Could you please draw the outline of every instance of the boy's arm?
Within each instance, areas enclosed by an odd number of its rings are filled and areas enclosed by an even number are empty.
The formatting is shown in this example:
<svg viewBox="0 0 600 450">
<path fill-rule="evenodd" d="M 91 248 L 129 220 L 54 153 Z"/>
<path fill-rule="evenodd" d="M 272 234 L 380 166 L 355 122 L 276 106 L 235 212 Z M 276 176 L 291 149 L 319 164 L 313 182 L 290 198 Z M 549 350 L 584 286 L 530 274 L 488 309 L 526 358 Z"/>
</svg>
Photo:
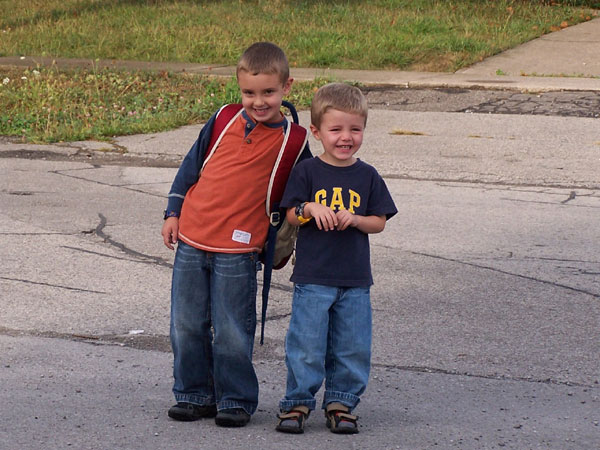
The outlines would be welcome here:
<svg viewBox="0 0 600 450">
<path fill-rule="evenodd" d="M 187 192 L 198 180 L 206 152 L 209 144 L 216 115 L 213 115 L 202 129 L 197 139 L 183 160 L 175 177 L 168 195 L 168 201 L 165 213 L 165 217 L 179 217 L 184 199 Z"/>
<path fill-rule="evenodd" d="M 297 226 L 307 223 L 307 220 L 314 219 L 318 229 L 326 231 L 333 230 L 338 226 L 338 220 L 334 211 L 328 207 L 315 202 L 305 202 L 302 216 L 304 220 L 300 221 L 295 207 L 291 207 L 287 210 L 286 217 L 290 224 Z"/>
<path fill-rule="evenodd" d="M 344 230 L 349 227 L 354 227 L 367 234 L 379 233 L 384 230 L 387 218 L 385 215 L 378 216 L 376 215 L 364 216 L 356 215 L 346 210 L 341 210 L 336 213 L 338 221 L 337 230 Z"/>
<path fill-rule="evenodd" d="M 368 204 L 364 215 L 360 215 L 354 214 L 347 210 L 341 210 L 337 211 L 336 215 L 338 219 L 338 230 L 343 230 L 349 227 L 354 227 L 366 234 L 378 233 L 384 230 L 387 220 L 395 215 L 397 211 L 390 193 L 383 179 L 373 167 L 373 171 Z"/>
<path fill-rule="evenodd" d="M 198 180 L 203 161 L 210 141 L 213 126 L 216 115 L 213 115 L 202 129 L 197 139 L 184 159 L 180 167 L 172 184 L 168 197 L 167 209 L 164 212 L 165 219 L 161 232 L 164 244 L 168 249 L 174 250 L 173 244 L 177 244 L 179 225 L 179 218 L 186 193 Z"/>
</svg>

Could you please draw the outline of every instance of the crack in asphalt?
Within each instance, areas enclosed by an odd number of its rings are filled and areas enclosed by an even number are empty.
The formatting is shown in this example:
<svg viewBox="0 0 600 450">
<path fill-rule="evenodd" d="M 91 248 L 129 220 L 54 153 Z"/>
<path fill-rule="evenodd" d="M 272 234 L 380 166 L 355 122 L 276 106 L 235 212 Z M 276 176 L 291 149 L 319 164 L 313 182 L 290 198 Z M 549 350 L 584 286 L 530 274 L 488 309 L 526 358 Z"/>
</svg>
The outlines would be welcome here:
<svg viewBox="0 0 600 450">
<path fill-rule="evenodd" d="M 472 260 L 495 261 L 505 261 L 510 258 L 513 261 L 547 261 L 561 263 L 569 263 L 592 264 L 600 264 L 600 261 L 588 260 L 569 259 L 565 258 L 546 257 L 536 256 L 536 257 L 524 255 L 523 256 L 515 257 L 513 252 L 508 252 L 507 256 L 487 257 L 488 256 L 475 257 L 471 257 Z M 573 267 L 565 266 L 574 269 L 583 270 L 577 267 Z"/>
<path fill-rule="evenodd" d="M 593 186 L 579 185 L 568 185 L 556 183 L 549 184 L 539 183 L 520 183 L 501 181 L 478 180 L 476 179 L 471 180 L 462 178 L 451 179 L 447 178 L 425 177 L 420 177 L 403 174 L 397 174 L 381 172 L 380 174 L 384 179 L 397 180 L 420 181 L 443 183 L 460 183 L 462 184 L 498 186 L 505 187 L 528 188 L 541 188 L 566 189 L 599 190 L 600 186 L 592 185 Z"/>
<path fill-rule="evenodd" d="M 96 180 L 91 180 L 87 178 L 83 177 L 75 176 L 71 174 L 65 173 L 67 171 L 57 170 L 53 170 L 48 173 L 53 173 L 57 175 L 64 176 L 70 178 L 105 186 L 124 189 L 135 192 L 161 198 L 164 198 L 164 195 L 159 194 L 145 191 L 128 187 L 129 185 L 117 185 Z M 94 170 L 98 169 L 102 167 L 101 165 L 96 165 L 92 167 L 84 170 Z M 80 168 L 76 170 L 81 170 Z"/>
<path fill-rule="evenodd" d="M 7 236 L 55 236 L 53 235 L 62 236 L 72 236 L 75 234 L 73 233 L 51 232 L 0 232 L 0 235 Z"/>
<path fill-rule="evenodd" d="M 547 205 L 556 205 L 555 202 L 527 200 L 520 199 L 502 198 L 502 200 L 518 203 L 534 204 Z M 570 204 L 569 207 L 582 208 L 595 209 L 599 209 L 600 207 L 598 206 L 586 205 Z M 560 204 L 566 204 L 568 200 L 566 201 L 561 201 Z"/>
<path fill-rule="evenodd" d="M 113 239 L 103 231 L 107 224 L 107 219 L 103 214 L 99 213 L 100 222 L 99 223 L 94 231 L 95 234 L 105 242 L 118 249 L 128 255 L 136 258 L 140 258 L 143 260 L 149 261 L 160 266 L 172 268 L 172 264 L 168 263 L 162 258 L 146 254 L 130 249 L 125 245 Z"/>
<path fill-rule="evenodd" d="M 600 295 L 589 291 L 562 284 L 533 277 L 521 274 L 510 272 L 496 268 L 455 259 L 421 252 L 410 251 L 411 254 L 422 256 L 445 261 L 452 262 L 481 269 L 488 270 L 528 280 L 533 281 L 568 290 L 588 295 L 597 299 L 600 299 Z"/>
<path fill-rule="evenodd" d="M 8 281 L 19 282 L 28 284 L 37 285 L 56 288 L 74 291 L 101 294 L 109 294 L 106 292 L 74 287 L 56 284 L 43 282 L 39 282 L 31 280 L 17 278 L 0 276 L 0 279 Z"/>
<path fill-rule="evenodd" d="M 487 191 L 504 191 L 522 193 L 529 193 L 540 194 L 563 197 L 565 193 L 557 191 L 559 190 L 553 186 L 532 185 L 509 184 L 496 186 L 494 183 L 487 183 L 481 183 L 486 185 L 483 189 Z M 453 188 L 458 188 L 463 189 L 465 188 L 479 190 L 482 188 L 472 185 L 476 183 L 469 182 L 465 182 L 465 184 L 459 182 L 457 183 L 441 181 L 437 183 L 439 186 Z M 596 191 L 586 188 L 583 189 L 592 191 L 584 194 L 580 193 L 577 193 L 577 197 L 590 197 L 594 198 L 599 196 Z M 456 185 L 460 183 L 460 187 Z"/>
<path fill-rule="evenodd" d="M 565 204 L 570 201 L 576 198 L 577 194 L 576 191 L 571 191 L 568 198 L 560 202 L 563 204 Z"/>
<path fill-rule="evenodd" d="M 526 256 L 522 259 L 544 260 L 547 261 L 562 262 L 566 262 L 594 264 L 600 264 L 600 261 L 581 260 L 577 259 L 554 258 L 550 257 L 530 257 Z"/>
<path fill-rule="evenodd" d="M 162 258 L 139 252 L 131 249 L 124 244 L 113 239 L 103 231 L 107 224 L 107 219 L 103 214 L 99 213 L 100 222 L 99 223 L 93 232 L 96 235 L 106 243 L 118 249 L 128 255 L 140 259 L 131 260 L 129 261 L 150 264 L 154 264 L 172 269 L 173 268 L 173 264 L 166 261 Z M 116 259 L 125 260 L 125 258 L 121 258 L 114 256 L 68 246 L 61 246 L 64 248 L 68 248 L 74 250 L 98 255 L 99 256 Z M 293 291 L 292 287 L 275 282 L 271 282 L 271 289 L 287 292 L 291 292 Z M 261 282 L 258 284 L 262 286 Z"/>
<path fill-rule="evenodd" d="M 119 260 L 144 264 L 151 264 L 153 265 L 158 263 L 156 261 L 152 261 L 120 257 L 99 252 L 68 246 L 59 246 L 62 248 L 84 253 L 91 254 L 97 256 L 106 257 L 106 258 Z M 172 268 L 172 264 L 165 262 L 162 264 L 158 265 L 164 265 Z"/>
<path fill-rule="evenodd" d="M 599 386 L 567 381 L 554 380 L 550 378 L 538 378 L 511 376 L 492 374 L 478 374 L 467 372 L 454 371 L 443 369 L 418 366 L 410 366 L 392 365 L 380 363 L 376 363 L 371 366 L 414 372 L 440 374 L 454 376 L 461 376 L 494 380 L 511 381 L 557 385 L 596 388 Z"/>
</svg>

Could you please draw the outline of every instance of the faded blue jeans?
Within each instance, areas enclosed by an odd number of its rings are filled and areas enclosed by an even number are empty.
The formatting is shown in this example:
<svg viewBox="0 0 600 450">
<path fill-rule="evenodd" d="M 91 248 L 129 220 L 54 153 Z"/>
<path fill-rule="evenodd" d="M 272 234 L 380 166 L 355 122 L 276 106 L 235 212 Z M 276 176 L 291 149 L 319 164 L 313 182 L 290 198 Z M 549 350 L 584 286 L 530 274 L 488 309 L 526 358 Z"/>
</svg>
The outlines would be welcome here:
<svg viewBox="0 0 600 450">
<path fill-rule="evenodd" d="M 257 253 L 230 254 L 205 252 L 179 241 L 174 263 L 172 283 L 170 336 L 174 357 L 174 382 L 173 391 L 177 402 L 187 402 L 202 405 L 217 404 L 218 410 L 241 407 L 251 414 L 255 412 L 258 401 L 258 382 L 252 362 L 252 357 L 256 325 L 256 304 L 258 257 Z"/>
<path fill-rule="evenodd" d="M 325 392 L 323 398 L 322 409 L 332 402 L 339 402 L 349 407 L 352 412 L 360 400 L 359 396 L 366 390 L 370 371 L 371 345 L 371 322 L 370 287 L 342 288 L 308 284 L 295 284 L 291 317 L 285 345 L 286 351 L 287 378 L 285 398 L 280 401 L 280 411 L 287 411 L 298 405 L 305 405 L 312 411 L 316 405 L 315 395 L 325 379 Z"/>
</svg>

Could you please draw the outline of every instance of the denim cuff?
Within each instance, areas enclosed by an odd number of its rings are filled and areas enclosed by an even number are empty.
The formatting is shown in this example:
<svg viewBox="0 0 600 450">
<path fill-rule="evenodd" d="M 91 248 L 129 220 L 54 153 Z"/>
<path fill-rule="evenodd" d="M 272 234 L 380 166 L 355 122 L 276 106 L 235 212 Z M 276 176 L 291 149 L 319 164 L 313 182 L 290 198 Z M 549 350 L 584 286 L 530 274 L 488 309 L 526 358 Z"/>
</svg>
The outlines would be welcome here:
<svg viewBox="0 0 600 450">
<path fill-rule="evenodd" d="M 281 412 L 288 412 L 292 410 L 296 406 L 304 406 L 308 407 L 310 411 L 314 410 L 316 406 L 316 399 L 296 400 L 289 400 L 285 399 L 280 401 L 279 407 Z"/>
<path fill-rule="evenodd" d="M 350 408 L 350 412 L 357 406 L 361 399 L 358 396 L 348 393 L 333 391 L 326 391 L 323 397 L 322 409 L 325 409 L 329 403 L 338 402 Z"/>
<path fill-rule="evenodd" d="M 257 406 L 256 404 L 252 404 L 247 402 L 243 402 L 231 400 L 225 400 L 218 403 L 217 406 L 218 412 L 225 409 L 240 408 L 242 409 L 252 416 L 256 410 Z"/>
<path fill-rule="evenodd" d="M 178 403 L 183 402 L 190 403 L 203 406 L 215 405 L 215 400 L 213 396 L 208 396 L 197 394 L 174 394 L 175 398 Z"/>
</svg>

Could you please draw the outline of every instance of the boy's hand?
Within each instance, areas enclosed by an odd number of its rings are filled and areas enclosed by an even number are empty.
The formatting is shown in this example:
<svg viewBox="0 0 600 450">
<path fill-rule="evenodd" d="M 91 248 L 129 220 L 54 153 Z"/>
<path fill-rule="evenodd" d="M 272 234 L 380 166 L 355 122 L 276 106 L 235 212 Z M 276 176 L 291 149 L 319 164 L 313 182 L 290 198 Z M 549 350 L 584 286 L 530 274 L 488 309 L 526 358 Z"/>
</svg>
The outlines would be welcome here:
<svg viewBox="0 0 600 450">
<path fill-rule="evenodd" d="M 341 210 L 336 213 L 339 225 L 338 225 L 337 229 L 341 231 L 349 227 L 354 227 L 366 234 L 378 233 L 384 230 L 386 222 L 386 215 L 378 216 L 374 215 L 368 216 L 355 215 L 347 210 Z"/>
<path fill-rule="evenodd" d="M 329 231 L 330 230 L 334 230 L 338 225 L 338 219 L 335 212 L 328 207 L 316 202 L 311 202 L 306 204 L 304 210 L 306 215 L 304 216 L 313 217 L 319 230 Z"/>
<path fill-rule="evenodd" d="M 177 242 L 179 223 L 179 217 L 168 217 L 164 222 L 161 232 L 165 246 L 172 250 L 174 249 L 173 244 L 176 244 Z"/>
<path fill-rule="evenodd" d="M 340 210 L 336 212 L 336 216 L 338 220 L 337 230 L 341 231 L 344 230 L 350 226 L 353 227 L 358 227 L 358 216 L 356 216 L 347 210 Z"/>
</svg>

